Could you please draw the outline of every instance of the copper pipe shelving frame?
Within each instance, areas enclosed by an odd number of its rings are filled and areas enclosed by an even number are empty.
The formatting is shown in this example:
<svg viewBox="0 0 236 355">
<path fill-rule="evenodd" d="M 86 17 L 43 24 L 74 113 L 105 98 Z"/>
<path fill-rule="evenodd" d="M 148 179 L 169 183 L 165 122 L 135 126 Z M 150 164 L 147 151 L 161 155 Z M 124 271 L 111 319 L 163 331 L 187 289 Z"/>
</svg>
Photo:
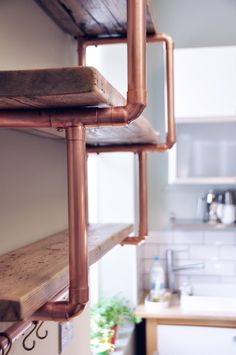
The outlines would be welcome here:
<svg viewBox="0 0 236 355">
<path fill-rule="evenodd" d="M 170 36 L 163 33 L 158 33 L 154 35 L 147 36 L 146 41 L 149 43 L 159 43 L 163 42 L 165 46 L 166 58 L 165 62 L 166 70 L 166 79 L 167 127 L 166 139 L 164 143 L 150 144 L 115 145 L 93 146 L 87 146 L 87 153 L 123 152 L 130 152 L 137 153 L 139 157 L 139 231 L 138 236 L 128 237 L 122 242 L 122 245 L 128 244 L 131 245 L 139 245 L 144 242 L 148 234 L 148 214 L 147 177 L 147 152 L 164 152 L 170 149 L 175 142 L 174 104 L 174 91 L 173 54 L 174 44 Z M 86 65 L 86 50 L 88 46 L 93 46 L 126 43 L 128 39 L 124 38 L 96 38 L 94 39 L 83 39 L 78 42 L 78 47 L 79 65 L 84 66 Z"/>
<path fill-rule="evenodd" d="M 166 82 L 166 101 L 167 111 L 166 109 L 167 117 L 167 129 L 166 138 L 164 143 L 140 145 L 139 144 L 130 146 L 128 145 L 109 145 L 105 146 L 89 147 L 88 151 L 93 152 L 124 151 L 137 152 L 143 150 L 147 151 L 151 151 L 164 152 L 168 150 L 174 145 L 176 138 L 175 130 L 174 109 L 174 72 L 173 53 L 174 45 L 173 41 L 171 37 L 164 33 L 158 33 L 154 35 L 150 35 L 146 37 L 146 43 L 164 43 L 165 49 Z M 114 44 L 127 43 L 127 38 L 104 38 L 84 39 L 84 38 L 78 41 L 78 47 L 79 65 L 84 66 L 86 65 L 86 50 L 88 46 L 93 46 Z M 131 66 L 135 59 L 131 57 Z M 128 82 L 128 93 L 129 91 L 129 80 Z"/>
<path fill-rule="evenodd" d="M 139 155 L 139 211 L 140 221 L 138 237 L 127 237 L 122 244 L 139 244 L 146 238 L 147 232 L 147 177 L 146 173 L 147 151 L 164 151 L 170 148 L 175 142 L 175 135 L 173 113 L 173 43 L 169 36 L 161 34 L 146 37 L 146 0 L 128 0 L 128 24 L 127 39 L 105 39 L 85 40 L 80 38 L 79 46 L 80 64 L 84 64 L 86 47 L 93 44 L 128 43 L 128 88 L 126 105 L 121 107 L 99 108 L 82 108 L 15 110 L 0 110 L 0 127 L 11 128 L 50 128 L 65 129 L 66 133 L 68 168 L 68 205 L 69 227 L 69 270 L 70 274 L 69 301 L 50 301 L 32 316 L 32 320 L 16 323 L 5 331 L 12 342 L 31 326 L 33 320 L 46 320 L 65 321 L 81 313 L 88 300 L 87 226 L 86 189 L 86 152 L 84 131 L 86 126 L 92 127 L 118 125 L 126 125 L 138 117 L 146 105 L 146 42 L 157 42 L 164 41 L 167 54 L 166 64 L 167 68 L 167 89 L 168 97 L 167 101 L 168 111 L 168 130 L 165 143 L 153 145 L 112 146 L 100 147 L 87 147 L 87 152 L 130 151 Z M 0 345 L 4 350 L 10 345 L 5 337 L 0 337 Z"/>
<path fill-rule="evenodd" d="M 68 167 L 68 208 L 69 230 L 69 272 L 70 280 L 68 301 L 50 302 L 46 304 L 32 315 L 32 320 L 47 320 L 64 321 L 76 316 L 82 312 L 89 298 L 88 285 L 87 237 L 86 194 L 86 167 L 85 126 L 114 125 L 125 125 L 129 123 L 140 115 L 146 105 L 146 0 L 128 0 L 127 17 L 128 15 L 128 28 L 127 32 L 128 40 L 128 83 L 127 104 L 121 107 L 99 108 L 78 108 L 31 110 L 0 110 L 0 127 L 11 128 L 44 128 L 48 127 L 63 128 L 66 130 L 67 153 Z"/>
</svg>

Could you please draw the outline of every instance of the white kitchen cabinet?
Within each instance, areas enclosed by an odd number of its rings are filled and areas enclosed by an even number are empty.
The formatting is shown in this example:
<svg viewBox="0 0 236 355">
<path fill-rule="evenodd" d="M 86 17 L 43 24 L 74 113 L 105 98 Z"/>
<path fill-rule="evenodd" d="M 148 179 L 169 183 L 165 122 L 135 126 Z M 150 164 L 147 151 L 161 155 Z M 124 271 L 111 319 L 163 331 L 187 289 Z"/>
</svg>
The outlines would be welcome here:
<svg viewBox="0 0 236 355">
<path fill-rule="evenodd" d="M 179 49 L 175 50 L 175 109 L 177 138 L 175 147 L 169 153 L 169 183 L 180 184 L 207 184 L 211 185 L 222 184 L 229 184 L 231 185 L 236 183 L 236 168 L 234 160 L 236 153 L 236 53 L 236 47 L 222 47 Z"/>
<path fill-rule="evenodd" d="M 209 118 L 213 117 L 236 116 L 236 70 L 235 66 L 236 60 L 236 46 L 228 47 L 211 47 L 201 48 L 175 49 L 175 113 L 177 122 L 183 120 L 195 117 L 202 117 Z"/>
<path fill-rule="evenodd" d="M 189 326 L 158 325 L 157 329 L 158 355 L 229 355 L 236 355 L 236 329 L 228 328 L 205 327 Z"/>
<path fill-rule="evenodd" d="M 236 122 L 232 121 L 219 121 L 217 122 L 203 122 L 179 123 L 176 125 L 177 139 L 176 144 L 173 150 L 169 152 L 169 183 L 173 184 L 208 184 L 212 185 L 219 184 L 236 184 L 236 167 L 235 163 L 236 149 Z"/>
</svg>

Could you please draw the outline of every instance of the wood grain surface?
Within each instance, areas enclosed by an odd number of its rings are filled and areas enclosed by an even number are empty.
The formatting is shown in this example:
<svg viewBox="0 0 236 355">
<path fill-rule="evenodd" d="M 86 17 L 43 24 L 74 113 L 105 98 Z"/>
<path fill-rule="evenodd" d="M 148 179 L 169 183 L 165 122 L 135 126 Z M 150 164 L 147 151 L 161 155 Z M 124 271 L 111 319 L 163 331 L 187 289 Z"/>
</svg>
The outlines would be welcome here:
<svg viewBox="0 0 236 355">
<path fill-rule="evenodd" d="M 68 286 L 68 241 L 67 230 L 51 236 L 19 249 L 0 256 L 0 321 L 9 321 L 26 320 L 38 309 L 62 290 Z M 132 225 L 124 224 L 98 224 L 89 226 L 88 235 L 88 247 L 89 265 L 93 264 L 112 248 L 123 240 L 132 230 Z"/>
<path fill-rule="evenodd" d="M 30 70 L 8 71 L 0 71 L 0 108 L 4 109 L 27 108 L 53 108 L 77 106 L 119 106 L 124 105 L 125 100 L 121 94 L 94 68 L 90 67 L 74 67 L 70 68 L 62 68 Z"/>
<path fill-rule="evenodd" d="M 109 37 L 118 36 L 125 37 L 127 33 L 127 13 L 126 8 L 127 4 L 127 0 L 46 0 L 35 0 L 51 18 L 66 32 L 77 37 Z M 150 8 L 149 1 L 147 1 L 147 34 L 152 34 L 157 33 Z"/>
</svg>

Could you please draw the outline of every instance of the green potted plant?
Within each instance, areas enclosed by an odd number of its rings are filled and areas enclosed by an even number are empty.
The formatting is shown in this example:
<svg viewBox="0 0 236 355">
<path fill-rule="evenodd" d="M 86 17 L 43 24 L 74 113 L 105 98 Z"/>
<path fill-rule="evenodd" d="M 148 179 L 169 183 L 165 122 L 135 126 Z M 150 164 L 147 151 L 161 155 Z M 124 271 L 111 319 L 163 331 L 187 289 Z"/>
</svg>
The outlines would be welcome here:
<svg viewBox="0 0 236 355">
<path fill-rule="evenodd" d="M 91 307 L 91 317 L 92 339 L 92 344 L 96 343 L 109 343 L 112 347 L 107 351 L 111 351 L 114 347 L 114 345 L 117 333 L 117 327 L 122 325 L 126 322 L 135 324 L 140 322 L 142 320 L 136 316 L 133 310 L 129 305 L 129 301 L 122 297 L 118 296 L 113 297 L 108 299 L 104 299 L 100 301 L 96 304 Z"/>
</svg>

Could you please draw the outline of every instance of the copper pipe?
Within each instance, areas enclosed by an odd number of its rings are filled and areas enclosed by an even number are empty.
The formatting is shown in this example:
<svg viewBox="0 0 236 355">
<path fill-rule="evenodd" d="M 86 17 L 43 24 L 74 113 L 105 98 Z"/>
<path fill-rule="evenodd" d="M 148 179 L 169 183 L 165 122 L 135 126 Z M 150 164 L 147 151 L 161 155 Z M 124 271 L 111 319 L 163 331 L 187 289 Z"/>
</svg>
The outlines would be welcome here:
<svg viewBox="0 0 236 355">
<path fill-rule="evenodd" d="M 127 102 L 133 104 L 144 103 L 145 106 L 147 100 L 146 83 L 146 1 L 143 2 L 139 1 L 132 1 L 128 0 L 127 17 L 129 20 L 127 22 L 128 28 L 127 26 L 128 53 L 128 83 Z M 139 37 L 139 41 L 135 40 Z"/>
<path fill-rule="evenodd" d="M 68 170 L 68 208 L 69 230 L 69 277 L 70 281 L 69 290 L 69 301 L 49 302 L 36 312 L 31 318 L 35 320 L 46 320 L 65 321 L 80 314 L 88 301 L 88 270 L 87 247 L 86 216 L 86 162 L 85 139 L 85 128 L 80 124 L 79 126 L 67 128 L 66 132 L 67 148 Z"/>
<path fill-rule="evenodd" d="M 147 153 L 143 151 L 142 151 L 138 153 L 139 161 L 139 235 L 134 237 L 128 237 L 122 241 L 121 245 L 139 245 L 144 242 L 147 237 L 148 233 L 148 215 L 147 210 L 148 212 L 147 183 Z"/>
<path fill-rule="evenodd" d="M 164 42 L 165 46 L 166 58 L 166 100 L 167 122 L 167 131 L 165 143 L 157 144 L 157 149 L 161 151 L 167 150 L 171 148 L 175 142 L 176 138 L 175 131 L 174 108 L 174 74 L 173 47 L 173 43 L 172 39 L 168 36 L 164 34 L 157 34 L 156 37 L 158 42 Z"/>
<path fill-rule="evenodd" d="M 146 0 L 128 0 L 127 16 L 128 20 L 128 85 L 127 104 L 121 107 L 99 108 L 85 108 L 32 110 L 0 110 L 0 127 L 11 128 L 45 128 L 47 127 L 62 128 L 70 127 L 81 123 L 87 126 L 97 126 L 126 125 L 139 116 L 142 112 L 146 105 L 146 19 Z M 80 54 L 82 47 L 77 48 Z M 85 60 L 81 57 L 81 63 Z"/>
<path fill-rule="evenodd" d="M 31 326 L 32 322 L 30 321 L 24 321 L 20 322 L 17 322 L 15 323 L 7 329 L 6 330 L 5 332 L 8 336 L 12 343 L 16 340 Z M 0 336 L 0 349 L 4 350 L 8 348 L 9 344 L 9 342 L 7 338 L 3 336 Z"/>
<path fill-rule="evenodd" d="M 11 340 L 12 344 L 15 341 L 25 332 L 31 327 L 33 321 L 34 320 L 30 319 L 29 320 L 16 322 L 4 331 L 6 332 Z M 54 301 L 60 300 L 66 298 L 68 293 L 68 289 L 67 287 L 61 291 L 57 294 L 53 300 Z M 8 348 L 9 343 L 6 337 L 0 336 L 0 349 L 4 349 L 4 350 Z"/>
<path fill-rule="evenodd" d="M 88 153 L 101 153 L 122 152 L 127 152 L 138 153 L 142 151 L 149 152 L 156 152 L 156 151 L 160 152 L 164 152 L 167 150 L 158 144 L 140 144 L 136 143 L 138 144 L 127 145 L 129 144 L 120 144 L 114 145 L 116 144 L 108 145 L 110 144 L 98 146 L 100 145 L 95 146 L 89 145 L 85 146 Z"/>
<path fill-rule="evenodd" d="M 84 51 L 89 46 L 107 45 L 116 44 L 126 44 L 127 42 L 127 37 L 108 37 L 88 38 L 80 37 L 79 39 L 79 43 L 83 49 Z M 158 33 L 146 36 L 146 42 L 149 43 L 163 42 L 164 41 L 160 38 L 163 36 L 168 37 L 168 41 L 169 43 L 172 47 L 174 46 L 173 41 L 171 37 L 164 33 L 158 32 Z"/>
<path fill-rule="evenodd" d="M 82 39 L 83 38 L 79 39 L 78 44 L 77 50 L 78 56 L 78 65 L 81 66 L 85 66 L 86 64 L 86 46 Z"/>
<path fill-rule="evenodd" d="M 166 59 L 165 63 L 166 69 L 166 103 L 167 111 L 166 109 L 167 123 L 167 131 L 165 143 L 160 143 L 152 146 L 150 150 L 163 152 L 171 148 L 175 142 L 176 139 L 175 134 L 174 109 L 174 76 L 173 67 L 174 69 L 173 54 L 174 44 L 172 38 L 164 33 L 156 33 L 158 34 L 147 36 L 145 40 L 149 43 L 163 42 L 165 46 Z M 89 39 L 81 40 L 79 46 L 83 60 L 83 65 L 86 65 L 86 50 L 87 46 L 96 45 L 103 45 L 123 43 L 127 43 L 127 38 L 99 38 L 95 39 Z"/>
<path fill-rule="evenodd" d="M 88 197 L 89 193 L 87 192 L 89 192 L 88 179 L 88 153 L 86 153 L 86 157 L 85 172 L 85 180 L 86 186 L 85 184 L 86 195 L 85 202 L 86 218 L 86 224 L 88 228 L 89 225 L 89 210 Z"/>
<path fill-rule="evenodd" d="M 127 10 L 128 25 L 127 32 L 127 38 L 121 38 L 112 39 L 114 38 L 87 40 L 79 37 L 78 45 L 79 65 L 86 66 L 86 49 L 88 45 L 108 44 L 115 43 L 128 43 L 128 82 L 127 103 L 134 104 L 143 103 L 146 105 L 147 98 L 146 83 L 146 9 L 145 2 L 129 0 Z M 140 41 L 136 41 L 138 37 Z"/>
</svg>

